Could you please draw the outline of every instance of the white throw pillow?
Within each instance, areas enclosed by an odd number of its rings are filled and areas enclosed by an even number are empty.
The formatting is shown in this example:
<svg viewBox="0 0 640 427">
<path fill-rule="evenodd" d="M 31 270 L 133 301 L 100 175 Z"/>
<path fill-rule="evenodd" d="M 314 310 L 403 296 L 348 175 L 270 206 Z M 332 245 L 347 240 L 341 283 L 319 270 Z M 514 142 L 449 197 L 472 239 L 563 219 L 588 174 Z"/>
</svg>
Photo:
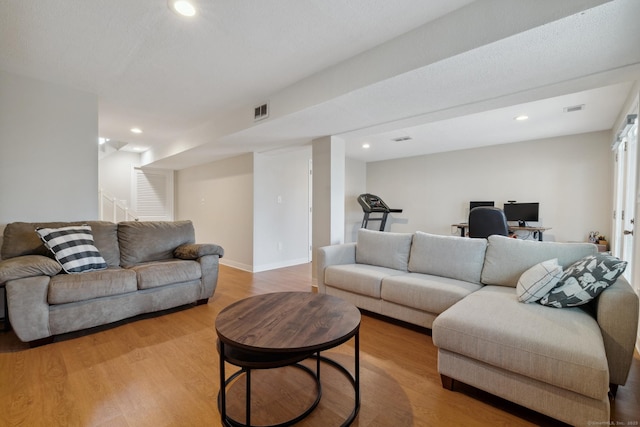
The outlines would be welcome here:
<svg viewBox="0 0 640 427">
<path fill-rule="evenodd" d="M 529 303 L 536 302 L 545 296 L 558 282 L 563 273 L 563 269 L 558 263 L 558 258 L 539 263 L 525 271 L 520 277 L 517 283 L 516 289 L 517 297 L 520 302 Z"/>
<path fill-rule="evenodd" d="M 53 254 L 55 258 L 60 264 L 63 270 L 68 273 L 79 273 L 106 269 L 108 267 L 105 261 L 94 244 L 94 240 L 91 227 L 87 224 L 80 226 L 72 226 L 57 228 L 37 228 L 36 232 L 44 243 L 44 244 Z"/>
</svg>

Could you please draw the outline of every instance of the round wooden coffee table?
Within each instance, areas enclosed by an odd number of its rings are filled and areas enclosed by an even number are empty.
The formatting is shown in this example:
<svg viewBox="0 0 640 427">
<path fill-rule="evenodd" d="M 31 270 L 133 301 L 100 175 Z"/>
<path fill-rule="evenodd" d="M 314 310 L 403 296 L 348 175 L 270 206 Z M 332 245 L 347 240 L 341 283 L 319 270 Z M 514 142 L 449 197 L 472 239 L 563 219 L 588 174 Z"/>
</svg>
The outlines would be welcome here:
<svg viewBox="0 0 640 427">
<path fill-rule="evenodd" d="M 337 297 L 328 295 L 303 292 L 279 292 L 255 296 L 237 302 L 220 311 L 215 323 L 218 339 L 218 350 L 220 357 L 220 391 L 218 395 L 218 404 L 223 425 L 238 426 L 251 426 L 251 369 L 268 369 L 293 366 L 304 371 L 314 379 L 316 386 L 316 399 L 302 414 L 275 426 L 288 426 L 298 422 L 313 411 L 321 400 L 320 361 L 330 364 L 348 378 L 354 389 L 354 409 L 341 426 L 349 426 L 357 415 L 360 405 L 359 357 L 359 340 L 360 312 L 355 306 Z M 246 377 L 246 422 L 242 423 L 229 417 L 226 411 L 226 389 L 228 384 L 243 373 Z M 353 337 L 355 341 L 354 374 L 335 361 L 320 355 L 320 352 L 336 347 L 348 341 Z M 227 379 L 225 372 L 225 362 L 242 368 Z M 312 357 L 317 361 L 315 372 L 299 362 Z"/>
</svg>

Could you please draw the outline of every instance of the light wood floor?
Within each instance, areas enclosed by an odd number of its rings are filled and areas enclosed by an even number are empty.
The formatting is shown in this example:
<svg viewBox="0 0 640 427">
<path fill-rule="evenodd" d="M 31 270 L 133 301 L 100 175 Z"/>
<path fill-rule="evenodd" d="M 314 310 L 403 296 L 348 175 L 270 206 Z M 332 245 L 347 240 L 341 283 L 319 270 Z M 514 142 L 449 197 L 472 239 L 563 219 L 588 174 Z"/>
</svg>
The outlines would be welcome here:
<svg viewBox="0 0 640 427">
<path fill-rule="evenodd" d="M 222 266 L 216 293 L 207 305 L 187 308 L 64 337 L 52 344 L 29 350 L 11 333 L 0 333 L 0 426 L 220 426 L 216 401 L 219 386 L 215 331 L 213 327 L 217 313 L 232 302 L 259 293 L 290 290 L 309 291 L 311 286 L 311 269 L 309 264 L 289 268 L 253 274 Z M 427 332 L 364 314 L 361 327 L 361 361 L 362 405 L 354 426 L 380 426 L 501 425 L 505 426 L 562 425 L 555 421 L 462 384 L 453 392 L 442 389 L 437 371 L 437 352 Z M 312 384 L 299 370 L 285 368 L 280 370 L 256 371 L 253 378 L 253 421 L 262 424 L 280 422 L 309 403 Z M 300 425 L 326 427 L 340 424 L 353 404 L 353 392 L 346 380 L 327 365 L 323 365 L 323 397 L 316 411 Z M 612 404 L 612 425 L 637 425 L 640 420 L 640 357 L 636 354 L 628 383 L 619 389 L 617 398 Z M 230 385 L 228 394 L 230 414 L 242 422 L 242 380 Z M 326 353 L 351 369 L 354 343 L 350 342 Z"/>
</svg>

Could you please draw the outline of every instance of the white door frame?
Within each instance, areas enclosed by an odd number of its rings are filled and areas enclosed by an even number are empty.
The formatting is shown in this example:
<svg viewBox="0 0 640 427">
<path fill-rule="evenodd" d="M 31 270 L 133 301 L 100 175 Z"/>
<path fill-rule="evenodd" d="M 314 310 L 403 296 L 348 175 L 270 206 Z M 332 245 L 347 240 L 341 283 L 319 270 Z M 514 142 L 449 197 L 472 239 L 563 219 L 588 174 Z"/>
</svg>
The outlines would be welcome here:
<svg viewBox="0 0 640 427">
<path fill-rule="evenodd" d="M 308 167 L 308 235 L 308 248 L 309 250 L 308 255 L 308 259 L 310 263 L 313 258 L 313 246 L 312 242 L 313 230 L 313 170 L 313 160 L 309 158 Z"/>
<path fill-rule="evenodd" d="M 636 100 L 616 134 L 616 140 L 612 146 L 615 153 L 614 190 L 614 205 L 611 247 L 612 255 L 629 262 L 623 276 L 631 283 L 635 283 L 635 278 L 640 272 L 640 255 L 636 249 L 640 248 L 640 229 L 636 231 L 634 226 L 636 214 L 640 211 L 640 194 L 638 190 L 640 186 L 638 170 L 639 155 L 637 130 L 638 126 L 638 98 Z"/>
</svg>

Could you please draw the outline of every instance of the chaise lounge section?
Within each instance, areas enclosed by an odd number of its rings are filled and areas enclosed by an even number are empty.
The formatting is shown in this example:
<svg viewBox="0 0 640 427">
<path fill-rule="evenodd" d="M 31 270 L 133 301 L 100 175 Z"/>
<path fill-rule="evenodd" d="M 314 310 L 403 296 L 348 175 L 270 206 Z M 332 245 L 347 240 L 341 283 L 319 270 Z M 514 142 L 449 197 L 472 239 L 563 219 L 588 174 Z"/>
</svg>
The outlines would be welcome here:
<svg viewBox="0 0 640 427">
<path fill-rule="evenodd" d="M 593 244 L 524 241 L 500 236 L 478 239 L 415 233 L 386 233 L 361 229 L 356 243 L 328 246 L 318 250 L 317 276 L 319 291 L 344 298 L 363 309 L 432 329 L 432 339 L 438 350 L 438 368 L 444 388 L 453 389 L 456 381 L 463 382 L 572 425 L 608 422 L 610 413 L 609 392 L 614 396 L 618 386 L 625 384 L 633 356 L 638 322 L 638 297 L 624 277 L 620 276 L 591 302 L 578 307 L 557 308 L 519 301 L 516 286 L 522 275 L 537 264 L 553 259 L 565 270 L 573 264 L 598 252 Z"/>
</svg>

